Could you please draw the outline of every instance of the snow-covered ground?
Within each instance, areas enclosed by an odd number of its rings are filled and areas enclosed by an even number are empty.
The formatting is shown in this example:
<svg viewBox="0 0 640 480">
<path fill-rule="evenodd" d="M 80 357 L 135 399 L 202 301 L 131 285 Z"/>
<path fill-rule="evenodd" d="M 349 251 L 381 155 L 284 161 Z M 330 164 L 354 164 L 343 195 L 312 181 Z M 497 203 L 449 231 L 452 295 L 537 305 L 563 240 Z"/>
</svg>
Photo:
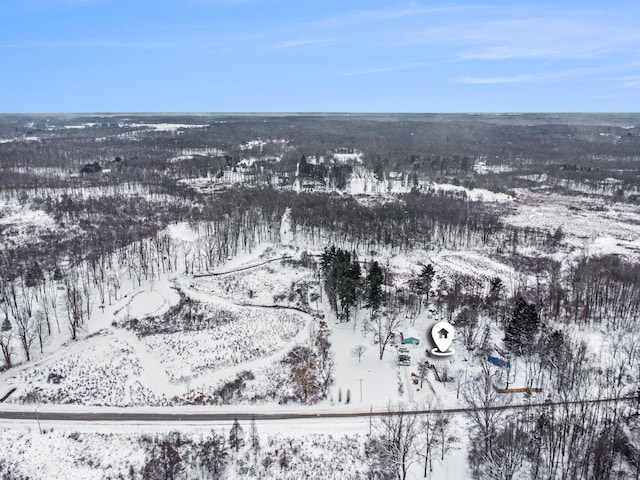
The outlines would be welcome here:
<svg viewBox="0 0 640 480">
<path fill-rule="evenodd" d="M 161 123 L 129 123 L 122 126 L 137 128 L 145 128 L 150 129 L 154 131 L 171 132 L 177 131 L 181 129 L 192 129 L 205 128 L 209 125 L 205 124 L 183 124 Z"/>
<path fill-rule="evenodd" d="M 307 245 L 295 245 L 285 214 L 282 224 L 284 246 L 262 244 L 251 253 L 239 255 L 220 267 L 221 275 L 195 278 L 177 271 L 143 283 L 124 279 L 120 298 L 102 309 L 95 307 L 91 320 L 83 326 L 79 341 L 65 343 L 66 330 L 49 342 L 35 359 L 0 374 L 0 395 L 14 386 L 17 390 L 2 407 L 7 409 L 89 411 L 95 406 L 128 407 L 135 411 L 149 411 L 151 406 L 213 412 L 356 412 L 379 411 L 398 403 L 421 407 L 433 402 L 450 408 L 465 405 L 459 389 L 482 368 L 465 349 L 460 337 L 454 339 L 455 356 L 445 359 L 429 359 L 441 373 L 447 370 L 452 380 L 443 384 L 431 372 L 422 387 L 414 379 L 418 364 L 430 347 L 429 328 L 441 318 L 434 305 L 425 305 L 418 316 L 405 318 L 400 332 L 419 339 L 420 345 L 406 345 L 412 360 L 408 366 L 397 365 L 398 345 L 388 345 L 382 360 L 372 334 L 363 329 L 370 312 L 365 307 L 357 311 L 350 322 L 339 322 L 322 295 L 316 271 L 280 259 L 264 265 L 265 259 L 279 259 L 292 253 L 296 260 Z M 568 255 L 620 253 L 636 259 L 640 248 L 640 218 L 635 207 L 521 191 L 512 205 L 512 213 L 505 218 L 508 224 L 541 228 L 551 233 L 561 226 Z M 63 425 L 52 421 L 43 422 L 43 428 L 54 430 L 41 436 L 33 422 L 2 421 L 8 432 L 0 443 L 10 464 L 23 455 L 29 457 L 47 452 L 55 456 L 67 452 L 60 464 L 71 474 L 65 478 L 88 478 L 86 464 L 108 469 L 101 451 L 122 452 L 140 425 L 82 424 Z M 280 405 L 277 388 L 290 377 L 281 361 L 295 345 L 310 345 L 318 325 L 315 316 L 290 309 L 303 307 L 327 320 L 335 361 L 334 381 L 326 399 L 312 406 Z M 390 257 L 388 265 L 398 287 L 404 287 L 424 263 L 432 263 L 438 274 L 434 288 L 458 274 L 477 279 L 479 292 L 485 295 L 489 278 L 502 277 L 509 294 L 514 291 L 517 275 L 514 268 L 480 251 L 449 251 L 427 252 L 418 250 Z M 298 441 L 300 450 L 311 449 L 307 457 L 319 462 L 320 452 L 339 450 L 329 437 L 346 435 L 361 450 L 370 424 L 366 417 L 357 419 L 264 421 L 257 424 L 275 442 Z M 163 332 L 139 336 L 125 325 L 133 319 L 151 322 L 162 317 L 181 300 L 178 292 L 207 306 L 208 312 L 223 312 L 232 320 L 212 328 Z M 434 477 L 467 478 L 465 418 L 455 417 L 454 433 L 460 438 L 456 449 L 435 466 Z M 0 224 L 31 234 L 29 225 L 52 227 L 54 221 L 41 212 L 27 211 L 15 204 L 3 209 Z M 246 373 L 251 372 L 233 405 L 214 405 L 218 390 Z M 583 338 L 594 351 L 604 351 L 606 332 L 576 328 L 570 332 L 574 338 Z M 185 244 L 197 243 L 198 233 L 183 223 L 168 227 L 169 235 Z M 526 369 L 516 361 L 509 382 L 519 387 L 526 383 Z M 181 431 L 198 432 L 205 428 L 229 429 L 228 421 L 209 425 L 181 424 Z M 33 469 L 23 471 L 34 478 L 60 478 L 47 459 L 35 464 L 40 471 L 54 472 L 48 477 L 38 477 Z M 119 472 L 143 453 L 132 452 L 126 461 L 112 463 L 113 472 Z M 489 365 L 497 385 L 504 384 L 506 371 Z M 175 428 L 174 424 L 145 426 L 145 431 L 165 432 Z M 489 325 L 492 339 L 502 338 L 496 325 Z M 421 478 L 418 462 L 411 471 L 411 478 Z M 360 360 L 352 351 L 361 344 L 365 348 Z M 350 467 L 363 466 L 355 453 Z M 60 319 L 66 315 L 62 304 L 58 305 Z M 79 430 L 81 442 L 69 436 Z M 505 201 L 496 195 L 482 200 Z M 83 453 L 76 443 L 89 445 Z M 187 406 L 201 402 L 207 406 Z"/>
<path fill-rule="evenodd" d="M 111 326 L 109 322 L 126 322 L 131 319 L 162 315 L 178 298 L 168 278 L 140 288 L 102 312 L 98 310 L 88 325 L 88 338 L 41 359 L 33 364 L 11 369 L 0 376 L 3 386 L 18 388 L 8 401 L 15 402 L 73 403 L 83 405 L 161 405 L 170 403 L 172 398 L 187 394 L 190 389 L 212 389 L 243 370 L 252 368 L 263 369 L 276 362 L 296 343 L 308 338 L 308 316 L 296 311 L 258 307 L 237 306 L 228 300 L 188 290 L 198 301 L 211 301 L 211 312 L 233 320 L 219 325 L 214 329 L 154 334 L 139 338 L 127 329 Z"/>
<path fill-rule="evenodd" d="M 144 435 L 140 433 L 140 427 L 122 429 L 110 427 L 107 433 L 56 425 L 51 427 L 42 421 L 42 434 L 34 424 L 25 429 L 0 429 L 0 447 L 4 453 L 1 473 L 10 469 L 15 478 L 20 475 L 36 480 L 82 479 L 128 478 L 131 469 L 140 473 L 148 461 L 152 440 L 166 438 L 175 428 L 146 426 Z M 256 455 L 248 445 L 237 456 L 230 452 L 233 459 L 226 468 L 224 479 L 244 478 L 319 479 L 366 479 L 366 468 L 364 458 L 364 436 L 360 434 L 345 434 L 332 432 L 314 433 L 307 423 L 290 430 L 291 424 L 264 424 L 256 422 L 260 447 Z M 212 478 L 208 476 L 201 477 L 195 462 L 189 463 L 199 444 L 213 433 L 227 439 L 231 425 L 180 426 L 182 444 L 179 450 L 184 456 L 186 478 Z M 245 437 L 249 432 L 249 424 L 243 425 Z M 246 464 L 256 466 L 247 470 Z M 196 448 L 189 448 L 192 441 Z M 24 458 L 34 459 L 25 463 Z"/>
<path fill-rule="evenodd" d="M 179 154 L 169 159 L 169 162 L 175 162 L 183 160 L 188 160 L 193 158 L 197 156 L 212 156 L 212 157 L 225 155 L 226 151 L 213 147 L 205 147 L 203 148 L 187 148 L 180 150 Z"/>
<path fill-rule="evenodd" d="M 246 308 L 226 309 L 222 312 L 230 317 L 229 322 L 219 325 L 214 329 L 165 334 L 158 334 L 144 337 L 143 343 L 158 359 L 173 381 L 178 381 L 183 378 L 193 378 L 231 366 L 248 367 L 249 362 L 267 357 L 288 347 L 306 323 L 299 313 L 268 311 L 259 307 L 253 308 Z"/>
<path fill-rule="evenodd" d="M 513 171 L 514 167 L 505 164 L 491 165 L 487 164 L 486 160 L 478 160 L 474 165 L 473 170 L 478 174 L 483 175 L 489 173 L 501 173 Z"/>
<path fill-rule="evenodd" d="M 20 137 L 16 137 L 0 139 L 0 144 L 4 143 L 21 142 L 39 142 L 41 138 L 34 136 L 22 136 Z"/>
<path fill-rule="evenodd" d="M 446 192 L 475 201 L 504 203 L 513 201 L 513 197 L 503 193 L 478 188 L 470 189 L 463 186 L 443 183 L 438 183 L 427 180 L 420 180 L 417 185 L 410 182 L 407 175 L 400 173 L 396 175 L 391 175 L 387 178 L 378 180 L 373 173 L 362 167 L 356 167 L 343 192 L 350 195 L 376 197 L 383 197 L 388 195 L 408 193 L 415 189 L 424 192 Z M 221 178 L 204 177 L 180 179 L 179 182 L 204 192 L 209 187 L 221 184 L 230 186 L 237 184 L 251 184 L 253 177 L 248 177 L 242 173 L 242 169 L 253 165 L 258 158 L 243 159 L 239 164 L 240 169 L 236 171 L 225 169 Z M 313 191 L 331 191 L 333 187 L 315 185 Z M 297 192 L 304 191 L 303 182 L 298 181 L 293 185 Z"/>
<path fill-rule="evenodd" d="M 260 139 L 250 140 L 239 145 L 241 150 L 249 150 L 257 148 L 261 150 L 265 146 L 269 144 L 273 144 L 280 147 L 285 147 L 289 144 L 289 140 L 283 139 Z"/>
<path fill-rule="evenodd" d="M 199 278 L 193 282 L 193 288 L 200 292 L 216 295 L 238 302 L 257 305 L 296 305 L 295 299 L 300 298 L 295 289 L 302 285 L 307 285 L 313 282 L 313 273 L 305 269 L 282 268 L 279 262 L 269 264 L 249 270 L 234 272 L 224 275 Z"/>
<path fill-rule="evenodd" d="M 371 195 L 376 196 L 381 195 L 392 194 L 407 193 L 415 189 L 426 192 L 430 191 L 435 192 L 452 192 L 474 201 L 497 202 L 509 202 L 513 200 L 512 197 L 503 193 L 492 192 L 485 189 L 469 189 L 465 187 L 448 184 L 438 183 L 425 180 L 419 180 L 417 186 L 409 180 L 408 175 L 404 174 L 391 175 L 387 178 L 378 180 L 373 173 L 363 168 L 356 168 L 352 176 L 346 191 L 353 195 Z"/>
<path fill-rule="evenodd" d="M 48 214 L 41 210 L 33 210 L 26 206 L 20 205 L 15 202 L 10 203 L 0 202 L 0 249 L 10 246 L 21 245 L 29 242 L 33 242 L 35 238 L 39 238 L 44 234 L 58 230 L 57 222 Z"/>
<path fill-rule="evenodd" d="M 518 190 L 518 201 L 513 204 L 514 210 L 505 218 L 505 222 L 514 226 L 535 228 L 553 234 L 557 229 L 561 229 L 566 243 L 591 255 L 614 253 L 623 255 L 633 260 L 640 258 L 640 213 L 635 206 L 623 203 L 613 204 L 602 200 L 549 193 L 532 192 L 525 190 Z"/>
</svg>

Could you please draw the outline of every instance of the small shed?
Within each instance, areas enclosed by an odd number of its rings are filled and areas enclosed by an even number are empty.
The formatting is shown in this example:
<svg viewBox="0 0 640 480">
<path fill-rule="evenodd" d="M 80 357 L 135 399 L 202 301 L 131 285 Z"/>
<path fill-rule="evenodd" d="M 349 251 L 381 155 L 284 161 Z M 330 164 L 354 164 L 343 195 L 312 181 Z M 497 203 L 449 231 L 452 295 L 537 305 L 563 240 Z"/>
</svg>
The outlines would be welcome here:
<svg viewBox="0 0 640 480">
<path fill-rule="evenodd" d="M 403 344 L 414 345 L 419 345 L 420 340 L 414 337 L 407 337 L 403 339 Z"/>
</svg>

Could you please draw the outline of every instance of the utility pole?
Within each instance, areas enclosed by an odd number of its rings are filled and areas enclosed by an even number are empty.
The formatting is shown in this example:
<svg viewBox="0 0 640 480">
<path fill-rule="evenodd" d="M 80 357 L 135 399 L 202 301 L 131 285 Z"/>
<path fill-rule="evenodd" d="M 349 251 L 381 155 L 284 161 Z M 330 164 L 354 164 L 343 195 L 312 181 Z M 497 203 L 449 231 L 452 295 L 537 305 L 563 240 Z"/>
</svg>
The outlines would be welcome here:
<svg viewBox="0 0 640 480">
<path fill-rule="evenodd" d="M 360 382 L 360 396 L 361 404 L 363 400 L 362 395 L 362 383 L 364 380 L 365 379 L 361 378 L 357 380 Z"/>
<path fill-rule="evenodd" d="M 40 407 L 40 403 L 39 405 L 38 403 L 35 409 L 35 414 L 39 429 L 39 433 L 41 434 L 43 433 L 40 422 L 38 414 L 38 408 Z"/>
</svg>

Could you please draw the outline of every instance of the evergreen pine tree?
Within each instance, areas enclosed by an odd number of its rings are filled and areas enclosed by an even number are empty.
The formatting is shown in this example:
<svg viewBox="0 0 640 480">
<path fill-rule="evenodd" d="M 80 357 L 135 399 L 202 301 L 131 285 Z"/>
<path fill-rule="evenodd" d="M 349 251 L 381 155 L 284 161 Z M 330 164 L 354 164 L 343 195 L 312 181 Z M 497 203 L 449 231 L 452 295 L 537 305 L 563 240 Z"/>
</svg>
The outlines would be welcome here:
<svg viewBox="0 0 640 480">
<path fill-rule="evenodd" d="M 260 448 L 260 441 L 256 423 L 255 418 L 256 417 L 253 417 L 251 422 L 250 433 L 250 441 L 251 447 L 256 455 Z"/>
<path fill-rule="evenodd" d="M 488 300 L 492 303 L 498 300 L 504 285 L 500 277 L 493 277 L 490 281 L 490 288 Z"/>
<path fill-rule="evenodd" d="M 425 295 L 427 304 L 429 300 L 429 294 L 433 281 L 435 277 L 435 270 L 432 264 L 428 264 L 423 266 L 419 275 L 418 282 L 418 289 L 420 294 Z"/>
<path fill-rule="evenodd" d="M 41 283 L 44 278 L 43 272 L 40 266 L 37 261 L 33 261 L 26 270 L 25 275 L 25 285 L 28 287 L 33 287 Z"/>
<path fill-rule="evenodd" d="M 539 317 L 535 305 L 527 303 L 521 296 L 515 304 L 510 322 L 507 325 L 505 329 L 505 340 L 512 350 L 516 353 L 521 354 L 533 345 L 539 326 Z"/>
<path fill-rule="evenodd" d="M 1 331 L 4 332 L 10 331 L 12 328 L 12 326 L 8 316 L 5 316 L 5 320 L 4 318 L 1 328 Z"/>
<path fill-rule="evenodd" d="M 331 343 L 329 339 L 330 333 L 327 323 L 322 319 L 319 323 L 319 327 L 315 339 L 315 345 L 319 358 L 322 360 L 327 358 L 329 354 L 331 346 Z"/>
<path fill-rule="evenodd" d="M 382 299 L 382 295 L 383 274 L 382 269 L 377 261 L 373 261 L 370 265 L 366 279 L 367 289 L 367 299 L 369 306 L 373 311 L 377 311 L 380 306 Z"/>
<path fill-rule="evenodd" d="M 244 446 L 244 435 L 242 427 L 241 427 L 237 418 L 235 418 L 229 434 L 229 445 L 234 451 L 238 452 L 240 448 Z"/>
<path fill-rule="evenodd" d="M 361 273 L 361 269 L 360 264 L 356 261 L 351 262 L 350 257 L 347 252 L 348 258 L 347 264 L 344 267 L 339 294 L 342 310 L 346 320 L 349 321 L 351 307 L 355 306 L 358 296 L 358 289 L 360 285 Z"/>
</svg>

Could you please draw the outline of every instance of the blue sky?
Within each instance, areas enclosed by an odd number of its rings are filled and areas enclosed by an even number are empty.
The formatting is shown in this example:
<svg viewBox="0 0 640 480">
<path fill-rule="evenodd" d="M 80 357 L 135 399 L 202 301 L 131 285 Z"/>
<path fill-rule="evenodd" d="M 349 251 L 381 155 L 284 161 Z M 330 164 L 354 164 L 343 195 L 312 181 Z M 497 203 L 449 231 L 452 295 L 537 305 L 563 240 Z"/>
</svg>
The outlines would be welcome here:
<svg viewBox="0 0 640 480">
<path fill-rule="evenodd" d="M 640 1 L 549 1 L 525 2 L 507 1 L 454 3 L 344 0 L 340 1 L 240 0 L 4 0 L 0 1 L 0 111 L 5 112 L 177 112 L 267 112 L 272 111 L 371 112 L 640 111 Z"/>
</svg>

